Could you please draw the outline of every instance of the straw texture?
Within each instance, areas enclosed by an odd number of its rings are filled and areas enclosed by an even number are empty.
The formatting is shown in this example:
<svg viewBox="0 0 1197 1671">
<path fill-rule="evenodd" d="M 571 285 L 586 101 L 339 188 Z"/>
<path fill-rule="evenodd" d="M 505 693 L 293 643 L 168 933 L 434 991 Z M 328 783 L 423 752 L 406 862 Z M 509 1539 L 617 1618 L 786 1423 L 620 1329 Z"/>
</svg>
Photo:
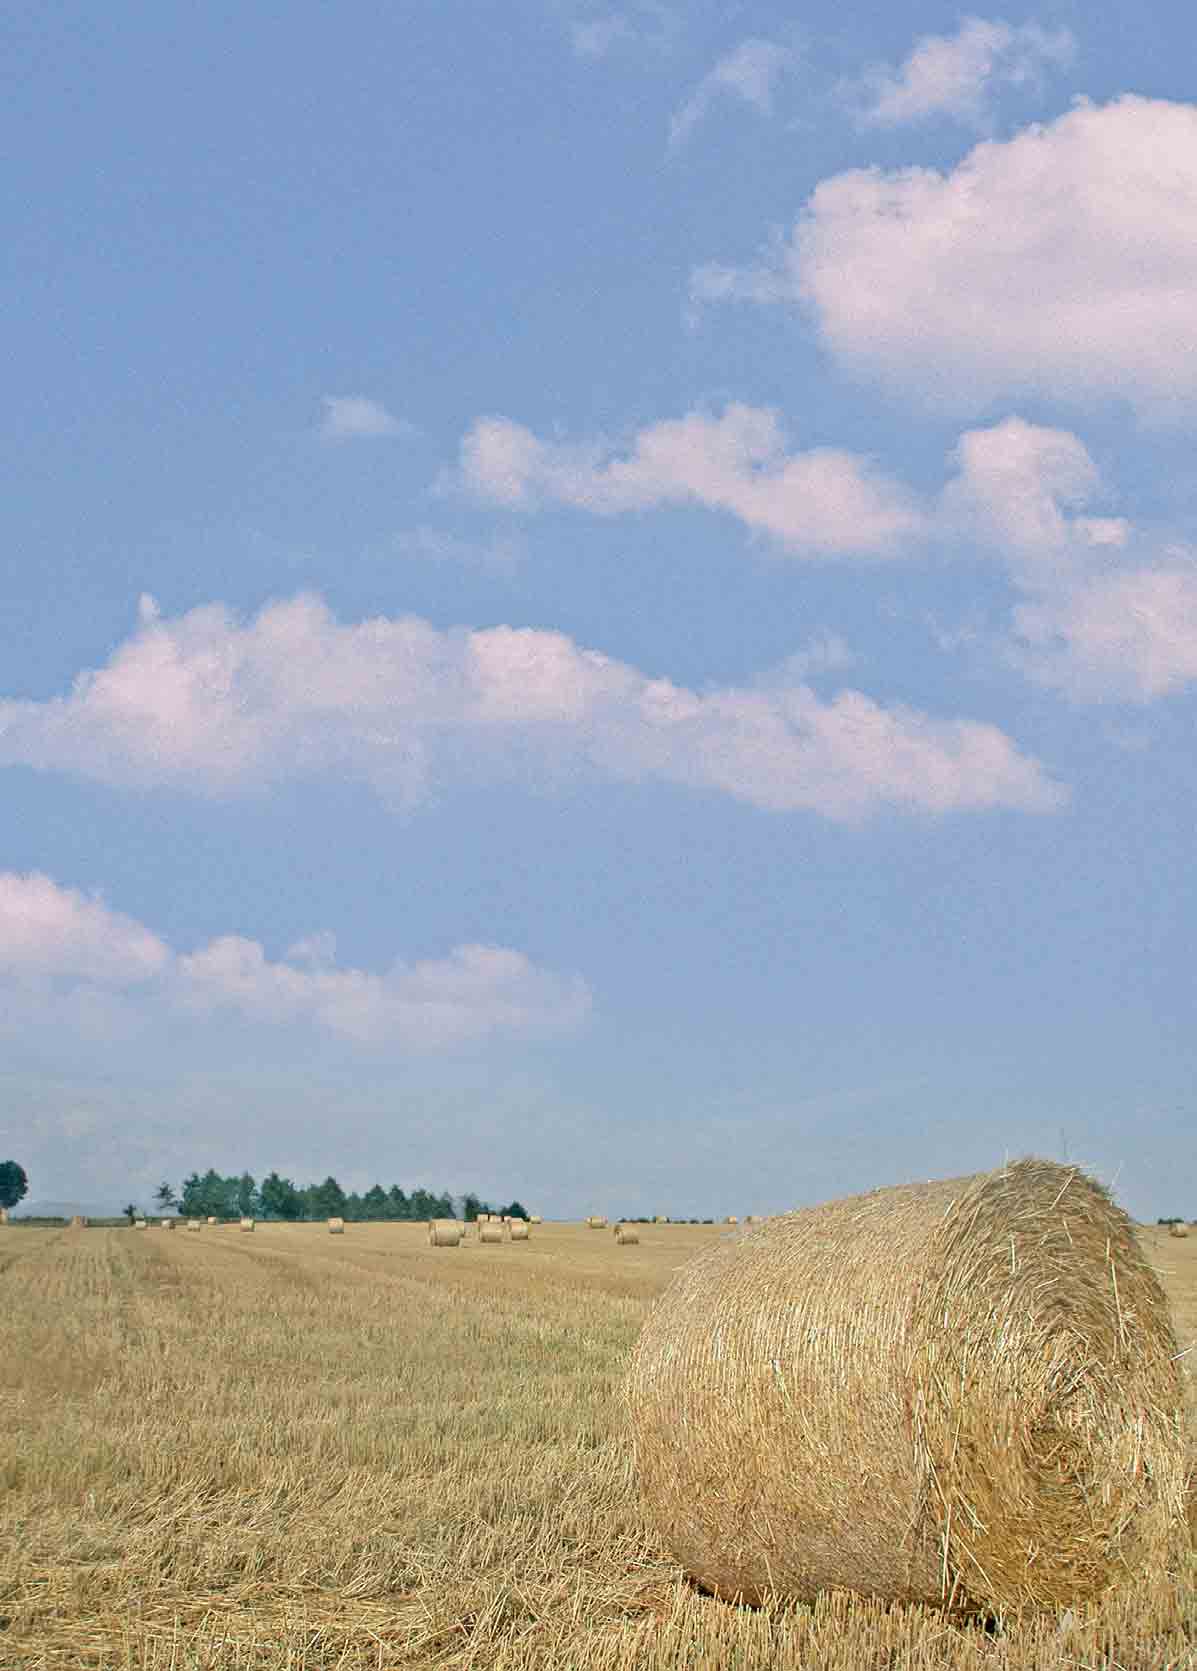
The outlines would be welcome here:
<svg viewBox="0 0 1197 1671">
<path fill-rule="evenodd" d="M 500 1221 L 490 1221 L 480 1224 L 478 1236 L 480 1244 L 486 1244 L 501 1243 L 504 1239 L 504 1228 Z"/>
<path fill-rule="evenodd" d="M 619 1224 L 615 1228 L 615 1240 L 617 1245 L 637 1245 L 639 1241 L 638 1229 L 630 1225 Z"/>
<path fill-rule="evenodd" d="M 327 1223 L 328 1230 L 330 1234 L 344 1234 L 345 1222 L 342 1217 L 329 1217 Z"/>
<path fill-rule="evenodd" d="M 1026 1159 L 990 1174 L 884 1190 L 777 1217 L 709 1247 L 681 1271 L 652 1312 L 635 1349 L 627 1386 L 641 1494 L 668 1547 L 698 1584 L 723 1596 L 758 1601 L 768 1592 L 806 1600 L 831 1587 L 970 1610 L 1068 1606 L 1135 1579 L 1176 1556 L 1183 1521 L 1185 1476 L 1179 1369 L 1165 1298 L 1127 1219 L 1099 1186 L 1072 1168 Z"/>
<path fill-rule="evenodd" d="M 431 1220 L 429 1224 L 429 1244 L 434 1247 L 458 1247 L 462 1238 L 462 1227 L 456 1220 Z"/>
<path fill-rule="evenodd" d="M 512 1219 L 509 1224 L 509 1233 L 512 1241 L 530 1240 L 529 1222 L 518 1219 Z"/>
</svg>

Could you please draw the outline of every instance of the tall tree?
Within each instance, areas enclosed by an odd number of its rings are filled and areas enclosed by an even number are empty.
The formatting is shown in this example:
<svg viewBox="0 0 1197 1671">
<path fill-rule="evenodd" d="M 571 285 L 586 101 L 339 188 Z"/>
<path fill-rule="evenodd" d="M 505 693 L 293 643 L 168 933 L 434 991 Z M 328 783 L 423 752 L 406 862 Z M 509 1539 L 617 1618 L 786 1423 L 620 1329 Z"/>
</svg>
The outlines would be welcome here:
<svg viewBox="0 0 1197 1671">
<path fill-rule="evenodd" d="M 7 1209 L 13 1207 L 28 1193 L 28 1179 L 25 1170 L 17 1161 L 9 1159 L 0 1163 L 0 1207 Z"/>
<path fill-rule="evenodd" d="M 312 1189 L 310 1197 L 313 1216 L 320 1217 L 344 1216 L 346 1208 L 346 1196 L 335 1177 L 330 1175 L 323 1182 Z"/>
<path fill-rule="evenodd" d="M 276 1171 L 272 1171 L 262 1182 L 259 1193 L 262 1212 L 265 1217 L 292 1220 L 302 1217 L 303 1205 L 300 1193 L 292 1181 L 281 1177 Z"/>
<path fill-rule="evenodd" d="M 176 1205 L 176 1197 L 172 1187 L 168 1182 L 163 1181 L 159 1186 L 155 1194 L 154 1200 L 164 1213 Z"/>
<path fill-rule="evenodd" d="M 247 1170 L 236 1180 L 235 1203 L 237 1214 L 242 1217 L 253 1217 L 260 1206 L 255 1180 Z"/>
</svg>

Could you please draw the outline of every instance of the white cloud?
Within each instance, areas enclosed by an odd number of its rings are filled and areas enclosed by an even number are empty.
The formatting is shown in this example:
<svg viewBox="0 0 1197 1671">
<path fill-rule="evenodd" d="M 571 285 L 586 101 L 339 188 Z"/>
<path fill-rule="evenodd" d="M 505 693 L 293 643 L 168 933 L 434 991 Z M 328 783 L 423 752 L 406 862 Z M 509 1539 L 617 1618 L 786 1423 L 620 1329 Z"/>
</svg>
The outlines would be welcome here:
<svg viewBox="0 0 1197 1671">
<path fill-rule="evenodd" d="M 480 496 L 515 509 L 530 509 L 545 501 L 565 504 L 605 516 L 670 504 L 693 504 L 730 513 L 752 530 L 773 537 L 791 551 L 811 555 L 890 554 L 923 529 L 922 515 L 912 495 L 859 456 L 830 446 L 788 453 L 787 439 L 775 412 L 733 403 L 717 417 L 695 412 L 642 429 L 623 453 L 604 443 L 573 445 L 539 440 L 529 429 L 502 417 L 476 421 L 461 445 L 460 476 L 464 486 Z"/>
<path fill-rule="evenodd" d="M 1001 396 L 1029 392 L 1077 400 L 1122 399 L 1165 415 L 1197 394 L 1197 106 L 1128 96 L 1100 108 L 1083 102 L 1053 123 L 1029 128 L 1008 141 L 979 143 L 953 171 L 861 169 L 835 176 L 818 185 L 788 241 L 772 247 L 754 268 L 708 266 L 693 273 L 693 300 L 743 299 L 800 303 L 812 312 L 828 350 L 860 373 L 957 409 L 978 409 Z"/>
<path fill-rule="evenodd" d="M 940 512 L 944 537 L 962 534 L 987 544 L 1003 558 L 1024 598 L 1014 610 L 1014 661 L 1028 677 L 1057 688 L 1077 702 L 1120 700 L 1145 703 L 1177 693 L 1197 679 L 1197 562 L 1187 551 L 1165 545 L 1161 550 L 1123 518 L 1083 514 L 1103 488 L 1095 463 L 1076 435 L 1011 418 L 991 428 L 966 432 L 955 451 L 958 474 L 943 493 Z"/>
<path fill-rule="evenodd" d="M 678 148 L 721 98 L 729 94 L 741 100 L 763 115 L 771 114 L 775 86 L 780 77 L 794 66 L 796 56 L 791 49 L 766 40 L 752 38 L 746 40 L 719 61 L 700 83 L 671 121 L 669 139 L 670 149 Z"/>
<path fill-rule="evenodd" d="M 861 100 L 860 119 L 866 124 L 892 126 L 943 115 L 976 126 L 986 125 L 992 93 L 1001 86 L 1039 86 L 1045 67 L 1067 68 L 1075 56 L 1075 40 L 1067 29 L 1047 32 L 1034 23 L 1014 26 L 1004 21 L 967 17 L 954 35 L 929 35 L 919 40 L 898 70 L 879 65 L 867 72 L 852 91 Z"/>
<path fill-rule="evenodd" d="M 583 980 L 539 968 L 519 951 L 492 945 L 462 944 L 442 959 L 408 963 L 399 960 L 384 974 L 336 966 L 331 935 L 315 935 L 295 945 L 282 960 L 270 961 L 260 943 L 235 935 L 221 936 L 189 954 L 177 954 L 140 923 L 41 874 L 0 873 L 0 992 L 12 1021 L 30 1001 L 46 1017 L 92 1037 L 123 1033 L 174 1018 L 232 1014 L 247 1023 L 269 1027 L 299 1022 L 356 1044 L 412 1050 L 442 1049 L 482 1037 L 568 1031 L 584 1022 L 592 1003 Z"/>
<path fill-rule="evenodd" d="M 845 690 L 825 702 L 804 682 L 696 692 L 581 647 L 559 632 L 505 627 L 443 631 L 412 617 L 339 625 L 318 598 L 305 596 L 269 605 L 245 625 L 216 605 L 171 620 L 146 618 L 103 668 L 80 675 L 70 696 L 44 702 L 0 701 L 0 763 L 66 771 L 118 784 L 164 784 L 199 793 L 251 792 L 281 779 L 333 773 L 366 781 L 387 797 L 410 802 L 439 784 L 514 779 L 542 789 L 577 774 L 625 781 L 654 780 L 726 794 L 763 809 L 815 811 L 832 818 L 859 818 L 885 806 L 935 813 L 1000 806 L 1049 811 L 1062 793 L 998 728 L 973 721 L 937 718 L 906 708 L 885 709 L 858 691 Z"/>
<path fill-rule="evenodd" d="M 395 540 L 395 548 L 402 557 L 443 563 L 448 562 L 510 574 L 525 557 L 525 549 L 519 541 L 506 536 L 484 540 L 467 540 L 426 525 L 399 533 Z"/>
<path fill-rule="evenodd" d="M 658 0 L 632 0 L 620 10 L 614 10 L 582 0 L 568 25 L 574 53 L 583 59 L 601 59 L 616 47 L 661 49 L 669 46 L 676 37 L 679 29 L 679 18 L 672 8 Z"/>
<path fill-rule="evenodd" d="M 169 963 L 169 951 L 159 939 L 135 920 L 109 909 L 100 898 L 61 888 L 44 875 L 0 872 L 0 974 L 23 977 L 66 976 L 104 987 L 126 987 L 158 977 Z"/>
<path fill-rule="evenodd" d="M 379 402 L 361 395 L 323 397 L 324 416 L 321 428 L 321 435 L 330 440 L 388 438 L 411 434 L 414 428 L 410 423 L 393 415 Z"/>
</svg>

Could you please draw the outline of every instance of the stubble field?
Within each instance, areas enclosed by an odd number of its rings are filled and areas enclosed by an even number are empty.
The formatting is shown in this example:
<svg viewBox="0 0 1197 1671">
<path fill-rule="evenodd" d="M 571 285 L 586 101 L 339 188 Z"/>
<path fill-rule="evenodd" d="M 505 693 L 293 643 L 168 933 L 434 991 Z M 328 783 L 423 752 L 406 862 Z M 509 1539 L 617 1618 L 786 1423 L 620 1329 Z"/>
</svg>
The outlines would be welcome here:
<svg viewBox="0 0 1197 1671">
<path fill-rule="evenodd" d="M 530 1243 L 431 1250 L 423 1226 L 351 1224 L 340 1238 L 317 1226 L 206 1227 L 204 1232 L 9 1228 L 0 1233 L 0 1432 L 0 1667 L 301 1671 L 330 1667 L 445 1667 L 767 1671 L 1105 1667 L 1197 1666 L 1197 1563 L 1170 1585 L 1074 1618 L 1009 1621 L 1004 1628 L 951 1624 L 935 1613 L 829 1596 L 814 1608 L 736 1609 L 693 1592 L 644 1524 L 635 1499 L 620 1391 L 624 1362 L 647 1308 L 678 1266 L 719 1231 L 708 1227 L 643 1226 L 639 1247 L 616 1247 L 611 1233 L 561 1225 L 538 1226 Z M 1143 1238 L 1168 1290 L 1182 1347 L 1197 1337 L 1197 1244 L 1148 1231 Z"/>
</svg>

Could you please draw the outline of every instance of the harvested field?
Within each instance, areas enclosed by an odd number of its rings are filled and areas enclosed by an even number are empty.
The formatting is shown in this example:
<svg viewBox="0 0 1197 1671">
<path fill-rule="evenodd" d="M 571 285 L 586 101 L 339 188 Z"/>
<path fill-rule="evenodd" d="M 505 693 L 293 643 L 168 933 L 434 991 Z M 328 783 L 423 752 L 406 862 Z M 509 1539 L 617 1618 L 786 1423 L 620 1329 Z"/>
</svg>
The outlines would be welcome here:
<svg viewBox="0 0 1197 1671">
<path fill-rule="evenodd" d="M 326 1225 L 259 1224 L 253 1237 L 146 1237 L 115 1229 L 12 1229 L 3 1245 L 6 1339 L 0 1369 L 5 1445 L 0 1530 L 0 1666 L 39 1671 L 297 1671 L 567 1667 L 572 1671 L 897 1671 L 1055 1671 L 1059 1667 L 1183 1668 L 1197 1664 L 1197 1563 L 1116 1606 L 1006 1622 L 1004 1635 L 911 1605 L 884 1606 L 833 1593 L 808 1606 L 737 1609 L 694 1592 L 644 1523 L 635 1499 L 620 1388 L 629 1351 L 649 1306 L 687 1257 L 719 1240 L 719 1227 L 643 1226 L 636 1260 L 580 1225 L 544 1225 L 516 1258 L 472 1245 L 450 1260 L 428 1245 L 426 1225 L 354 1224 L 352 1236 L 329 1238 Z M 1141 1240 L 1167 1291 L 1182 1348 L 1197 1333 L 1197 1241 L 1145 1230 Z M 1192 1415 L 1192 1356 L 1182 1360 Z"/>
</svg>

